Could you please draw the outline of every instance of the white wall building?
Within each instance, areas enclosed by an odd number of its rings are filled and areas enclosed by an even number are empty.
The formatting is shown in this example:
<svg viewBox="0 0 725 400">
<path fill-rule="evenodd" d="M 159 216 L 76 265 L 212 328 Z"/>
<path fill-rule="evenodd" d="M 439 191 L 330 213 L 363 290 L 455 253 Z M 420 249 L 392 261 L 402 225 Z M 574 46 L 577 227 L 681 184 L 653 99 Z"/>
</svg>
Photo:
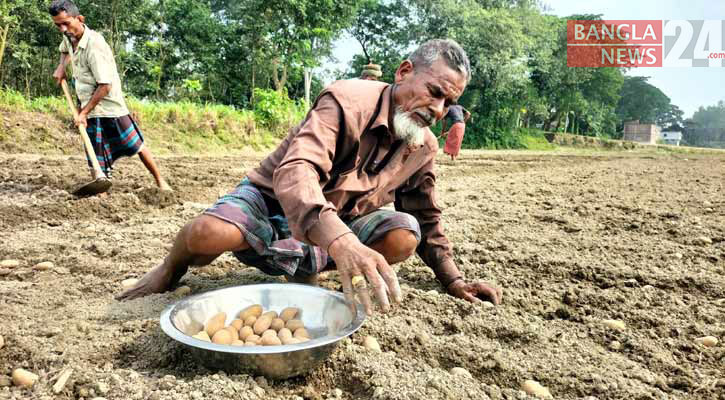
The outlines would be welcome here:
<svg viewBox="0 0 725 400">
<path fill-rule="evenodd" d="M 679 146 L 680 142 L 682 139 L 682 132 L 676 131 L 663 131 L 662 133 L 661 131 L 660 139 L 666 143 L 664 144 Z"/>
</svg>

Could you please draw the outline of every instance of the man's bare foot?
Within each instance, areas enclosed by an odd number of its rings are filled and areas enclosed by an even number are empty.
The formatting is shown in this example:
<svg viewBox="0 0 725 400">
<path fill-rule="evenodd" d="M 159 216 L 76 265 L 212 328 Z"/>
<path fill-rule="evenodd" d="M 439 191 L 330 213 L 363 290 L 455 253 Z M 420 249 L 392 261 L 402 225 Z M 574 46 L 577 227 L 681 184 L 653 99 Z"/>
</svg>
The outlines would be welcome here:
<svg viewBox="0 0 725 400">
<path fill-rule="evenodd" d="M 130 300 L 156 293 L 162 293 L 168 290 L 179 281 L 186 271 L 187 268 L 182 268 L 184 271 L 173 271 L 162 263 L 148 272 L 141 278 L 135 286 L 127 290 L 116 296 L 116 300 Z"/>
<path fill-rule="evenodd" d="M 288 282 L 295 283 L 305 284 L 314 286 L 318 286 L 318 274 L 314 274 L 306 277 L 286 276 L 288 275 L 284 275 Z"/>
</svg>

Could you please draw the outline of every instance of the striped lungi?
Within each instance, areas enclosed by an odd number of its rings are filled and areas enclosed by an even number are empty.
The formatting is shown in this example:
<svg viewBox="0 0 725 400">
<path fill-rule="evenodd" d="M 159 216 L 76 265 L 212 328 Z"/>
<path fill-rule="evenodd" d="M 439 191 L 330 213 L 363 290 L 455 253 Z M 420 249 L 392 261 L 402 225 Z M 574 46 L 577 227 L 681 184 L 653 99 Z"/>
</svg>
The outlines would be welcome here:
<svg viewBox="0 0 725 400">
<path fill-rule="evenodd" d="M 282 215 L 270 215 L 270 211 L 263 195 L 255 185 L 246 178 L 231 192 L 223 196 L 211 207 L 204 211 L 204 214 L 211 215 L 233 224 L 240 230 L 250 248 L 233 254 L 243 263 L 255 267 L 270 275 L 309 276 L 335 265 L 324 249 L 301 242 L 293 238 L 286 218 Z M 362 243 L 369 245 L 383 238 L 386 233 L 395 229 L 405 229 L 413 232 L 419 242 L 421 238 L 419 222 L 409 214 L 392 210 L 380 209 L 366 215 L 345 222 Z"/>
<path fill-rule="evenodd" d="M 140 129 L 130 115 L 115 118 L 97 117 L 87 119 L 87 124 L 86 131 L 93 146 L 97 160 L 103 172 L 110 178 L 113 163 L 120 158 L 132 156 L 140 152 L 143 148 L 144 140 Z M 92 166 L 90 160 L 88 160 L 89 166 Z"/>
</svg>

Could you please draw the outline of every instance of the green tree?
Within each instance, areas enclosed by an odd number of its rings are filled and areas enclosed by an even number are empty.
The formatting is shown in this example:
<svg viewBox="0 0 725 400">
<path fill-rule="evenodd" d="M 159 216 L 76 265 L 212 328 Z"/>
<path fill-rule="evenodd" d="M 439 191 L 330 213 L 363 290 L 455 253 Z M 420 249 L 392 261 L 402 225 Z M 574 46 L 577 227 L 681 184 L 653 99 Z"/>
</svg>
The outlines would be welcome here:
<svg viewBox="0 0 725 400">
<path fill-rule="evenodd" d="M 102 33 L 112 49 L 117 56 L 125 51 L 125 45 L 135 37 L 148 34 L 152 28 L 152 24 L 157 21 L 157 8 L 159 3 L 163 3 L 163 0 L 158 1 L 152 0 L 108 0 L 104 1 L 94 0 L 74 0 L 81 14 L 86 17 L 86 23 L 93 29 Z M 48 19 L 51 17 L 45 11 Z"/>
<path fill-rule="evenodd" d="M 685 138 L 688 144 L 699 146 L 725 148 L 725 101 L 719 101 L 716 105 L 704 107 L 701 106 L 693 115 L 691 120 L 686 121 Z"/>
<path fill-rule="evenodd" d="M 669 107 L 665 112 L 660 114 L 657 118 L 656 123 L 663 128 L 669 130 L 682 130 L 684 126 L 684 119 L 683 121 L 684 112 L 677 106 L 671 103 Z"/>
<path fill-rule="evenodd" d="M 13 0 L 0 4 L 0 23 L 5 46 L 2 53 L 2 64 L 0 64 L 0 83 L 24 92 L 28 96 L 37 95 L 47 93 L 52 86 L 51 71 L 44 76 L 40 74 L 42 68 L 49 69 L 52 64 L 57 65 L 58 59 L 57 47 L 59 43 L 59 35 L 50 18 L 44 1 L 38 0 Z"/>
<path fill-rule="evenodd" d="M 414 19 L 414 7 L 405 0 L 382 1 L 378 0 L 365 0 L 361 6 L 347 32 L 351 36 L 360 44 L 363 54 L 354 56 L 347 74 L 349 78 L 360 76 L 360 72 L 366 64 L 373 63 L 381 65 L 383 75 L 380 80 L 389 82 L 393 80 L 394 72 L 407 53 L 417 35 L 418 27 Z"/>
<path fill-rule="evenodd" d="M 648 77 L 625 77 L 616 111 L 618 117 L 620 121 L 625 122 L 631 120 L 638 120 L 642 123 L 655 123 L 661 118 L 669 112 L 670 108 L 670 99 L 658 88 L 648 83 Z"/>
<path fill-rule="evenodd" d="M 271 69 L 271 75 L 275 88 L 280 91 L 286 86 L 290 68 L 308 68 L 318 65 L 322 57 L 330 54 L 332 41 L 342 30 L 348 26 L 360 0 L 345 0 L 341 1 L 325 0 L 307 0 L 290 2 L 285 0 L 248 0 L 239 3 L 231 15 L 241 21 L 243 26 L 250 26 L 255 32 L 246 31 L 246 33 L 255 35 L 260 48 L 269 49 L 261 55 L 268 59 Z M 245 25 L 244 22 L 254 18 L 252 23 Z"/>
<path fill-rule="evenodd" d="M 619 97 L 619 92 L 623 82 L 622 69 L 614 68 L 572 68 L 567 65 L 566 19 L 583 19 L 592 20 L 601 19 L 600 15 L 575 15 L 565 19 L 551 16 L 543 16 L 541 25 L 535 32 L 536 43 L 529 58 L 529 64 L 532 69 L 531 78 L 532 83 L 536 88 L 540 98 L 546 102 L 549 112 L 544 121 L 539 121 L 544 129 L 591 135 L 609 135 L 615 132 L 617 119 L 614 111 Z"/>
<path fill-rule="evenodd" d="M 14 1 L 8 4 L 7 0 L 3 0 L 0 4 L 0 68 L 2 65 L 2 60 L 9 40 L 12 38 L 11 31 L 19 21 L 15 14 L 15 11 L 21 3 Z"/>
</svg>

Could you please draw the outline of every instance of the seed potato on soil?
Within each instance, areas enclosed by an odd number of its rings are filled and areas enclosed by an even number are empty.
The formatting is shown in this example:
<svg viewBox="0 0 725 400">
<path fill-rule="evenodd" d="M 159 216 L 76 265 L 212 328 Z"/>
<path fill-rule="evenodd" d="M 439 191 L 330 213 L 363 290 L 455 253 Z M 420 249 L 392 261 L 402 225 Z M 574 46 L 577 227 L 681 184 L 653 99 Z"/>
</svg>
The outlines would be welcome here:
<svg viewBox="0 0 725 400">
<path fill-rule="evenodd" d="M 38 380 L 39 376 L 31 372 L 21 368 L 17 368 L 12 373 L 12 381 L 14 385 L 22 387 L 29 387 L 34 385 Z"/>
<path fill-rule="evenodd" d="M 713 347 L 717 345 L 719 341 L 716 337 L 712 336 L 704 336 L 706 337 L 697 338 L 695 341 L 700 344 L 707 347 Z"/>
<path fill-rule="evenodd" d="M 46 261 L 45 262 L 41 262 L 33 266 L 33 269 L 39 271 L 46 271 L 51 269 L 55 266 L 52 262 Z"/>
<path fill-rule="evenodd" d="M 374 352 L 381 353 L 382 351 L 380 346 L 378 342 L 374 337 L 370 336 L 365 336 L 363 339 L 363 346 L 367 349 Z"/>
<path fill-rule="evenodd" d="M 130 279 L 126 279 L 121 282 L 121 285 L 124 290 L 127 289 L 134 287 L 138 282 L 139 280 L 135 278 L 128 278 Z"/>
<path fill-rule="evenodd" d="M 553 399 L 553 397 L 549 390 L 538 382 L 533 380 L 526 380 L 522 385 L 522 390 L 528 394 L 537 398 L 544 399 Z"/>
<path fill-rule="evenodd" d="M 0 261 L 0 267 L 7 268 L 14 268 L 20 266 L 21 264 L 19 260 L 7 259 L 8 260 L 4 260 Z"/>
<path fill-rule="evenodd" d="M 183 285 L 174 290 L 173 292 L 177 297 L 181 297 L 186 296 L 191 293 L 191 289 L 189 286 Z"/>
<path fill-rule="evenodd" d="M 261 384 L 252 376 L 211 371 L 198 364 L 186 347 L 168 338 L 159 327 L 159 314 L 178 299 L 172 292 L 121 303 L 112 300 L 126 277 L 139 277 L 164 258 L 177 230 L 215 201 L 219 193 L 233 189 L 248 169 L 257 166 L 263 155 L 219 157 L 157 157 L 159 165 L 176 191 L 173 197 L 161 198 L 138 159 L 122 159 L 108 197 L 73 198 L 65 191 L 88 179 L 82 156 L 0 155 L 0 260 L 19 260 L 18 267 L 0 267 L 0 334 L 7 344 L 0 351 L 0 377 L 9 377 L 15 368 L 23 368 L 41 377 L 31 388 L 0 386 L 0 399 L 69 399 L 102 397 L 111 400 L 273 399 L 286 400 L 302 397 L 309 386 L 323 399 L 520 399 L 523 381 L 538 380 L 557 399 L 654 399 L 725 400 L 725 346 L 705 347 L 694 340 L 708 336 L 725 338 L 725 155 L 666 152 L 576 152 L 561 150 L 553 153 L 464 151 L 454 164 L 439 155 L 436 185 L 446 233 L 454 245 L 455 261 L 468 279 L 485 279 L 504 287 L 504 304 L 489 309 L 444 295 L 429 269 L 415 258 L 396 266 L 405 301 L 388 314 L 368 317 L 360 331 L 341 343 L 328 360 L 307 376 Z M 243 266 L 229 253 L 205 269 L 194 268 L 180 281 L 196 294 L 230 285 L 285 281 Z M 53 393 L 54 378 L 69 367 L 75 371 L 59 395 Z M 366 352 L 361 345 L 363 336 L 374 336 L 385 353 Z M 322 287 L 340 290 L 338 274 L 330 273 L 321 278 Z M 624 331 L 611 330 L 600 322 L 609 318 L 627 323 Z M 56 266 L 47 271 L 32 271 L 32 266 L 50 258 Z M 465 368 L 473 378 L 460 378 L 448 372 L 457 367 Z M 711 239 L 711 244 L 694 243 L 699 236 Z M 620 343 L 617 351 L 609 349 L 613 341 Z"/>
</svg>

